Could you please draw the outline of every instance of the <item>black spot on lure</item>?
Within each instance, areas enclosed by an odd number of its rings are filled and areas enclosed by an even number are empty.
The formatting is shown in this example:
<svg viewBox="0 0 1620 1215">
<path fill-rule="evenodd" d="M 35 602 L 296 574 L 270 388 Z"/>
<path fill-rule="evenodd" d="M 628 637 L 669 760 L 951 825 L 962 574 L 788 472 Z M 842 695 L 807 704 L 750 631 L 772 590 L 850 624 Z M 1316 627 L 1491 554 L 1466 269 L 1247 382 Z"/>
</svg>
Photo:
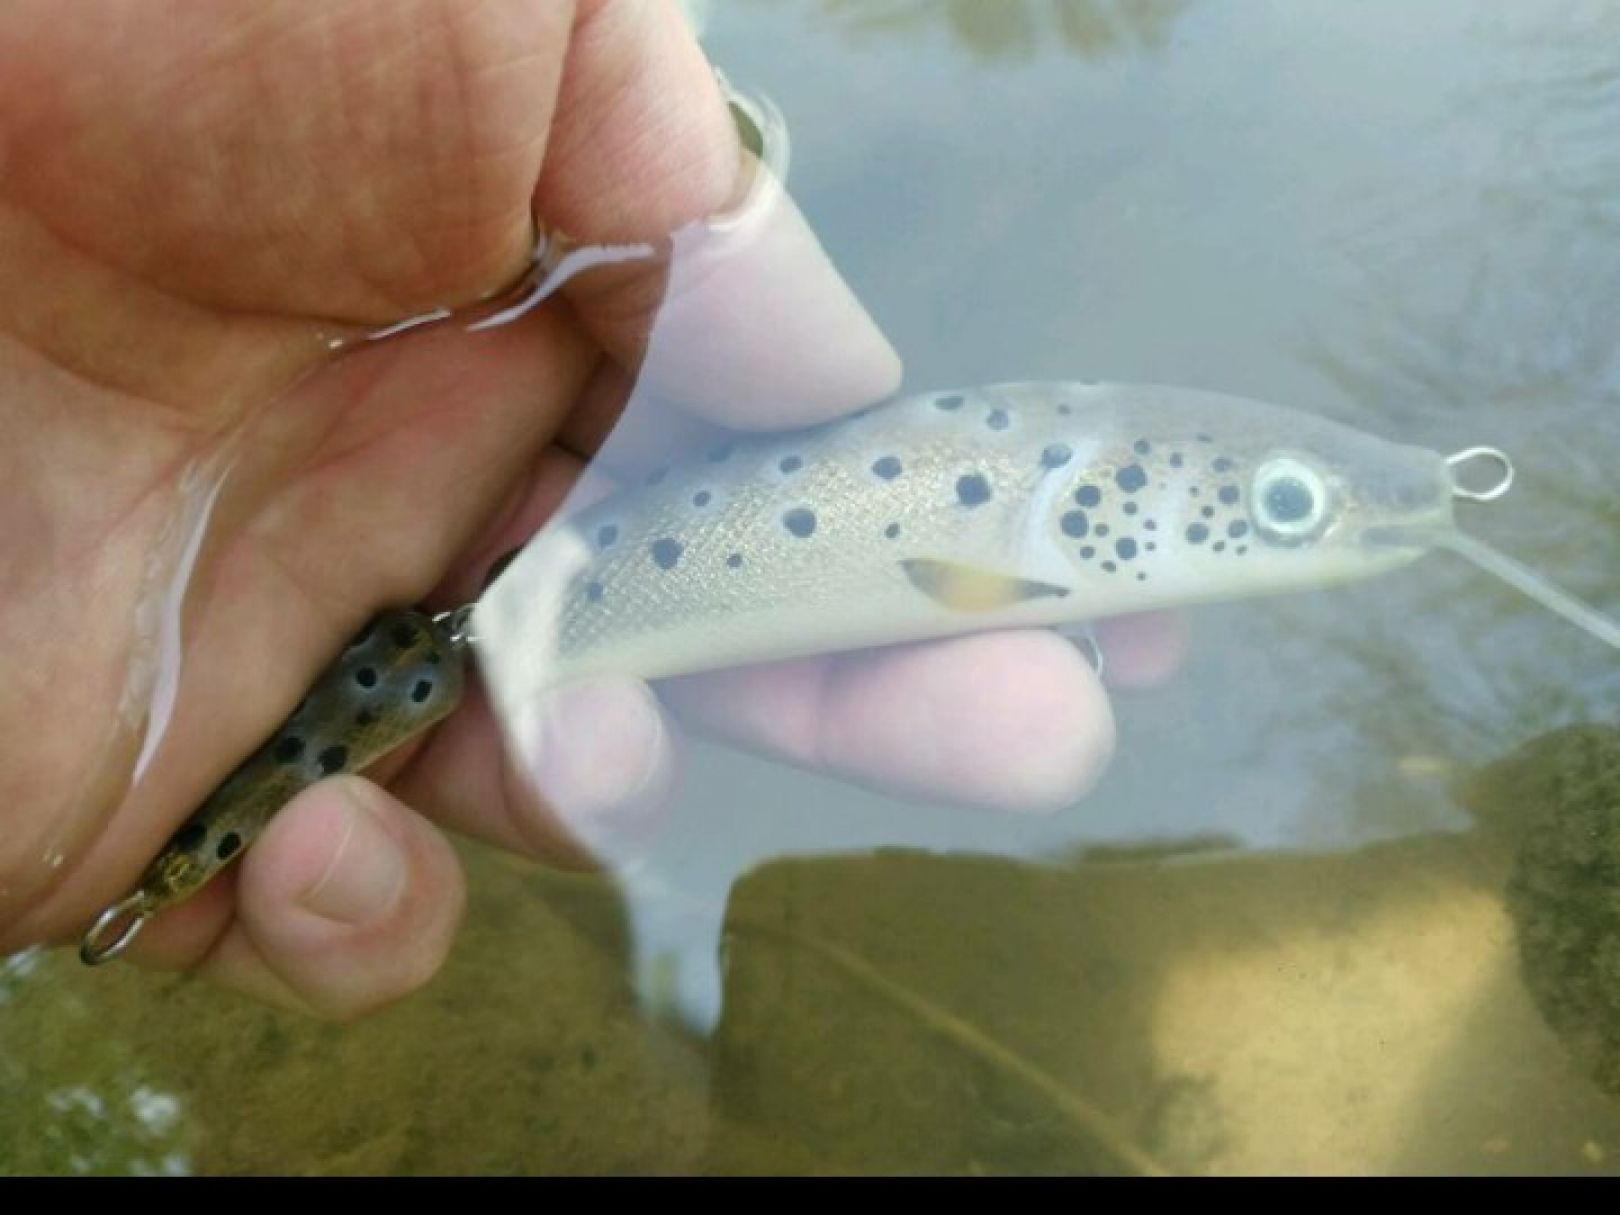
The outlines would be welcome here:
<svg viewBox="0 0 1620 1215">
<path fill-rule="evenodd" d="M 80 950 L 88 962 L 112 956 L 148 916 L 191 893 L 245 847 L 282 802 L 328 771 L 356 771 L 450 711 L 459 695 L 465 634 L 474 634 L 499 720 L 522 734 L 556 684 L 602 674 L 651 679 L 736 665 L 999 628 L 1068 625 L 1129 612 L 1318 587 L 1394 570 L 1439 547 L 1460 553 L 1619 649 L 1620 625 L 1456 528 L 1454 500 L 1493 501 L 1510 487 L 1513 467 L 1500 451 L 1475 447 L 1451 456 L 1386 441 L 1324 419 L 1244 399 L 1172 387 L 1037 382 L 916 396 L 803 431 L 736 439 L 552 523 L 454 623 L 389 612 L 325 674 L 299 712 L 227 780 L 171 842 L 132 895 L 103 914 Z M 1486 488 L 1467 488 L 1462 471 L 1476 463 L 1498 474 Z"/>
<path fill-rule="evenodd" d="M 359 771 L 449 714 L 459 702 L 465 685 L 465 639 L 456 613 L 434 618 L 412 610 L 386 610 L 374 618 L 346 647 L 287 720 L 216 788 L 152 861 L 129 896 L 105 910 L 81 942 L 80 957 L 88 964 L 97 964 L 120 954 L 151 915 L 192 895 L 243 852 L 281 807 L 308 786 L 329 775 Z"/>
</svg>

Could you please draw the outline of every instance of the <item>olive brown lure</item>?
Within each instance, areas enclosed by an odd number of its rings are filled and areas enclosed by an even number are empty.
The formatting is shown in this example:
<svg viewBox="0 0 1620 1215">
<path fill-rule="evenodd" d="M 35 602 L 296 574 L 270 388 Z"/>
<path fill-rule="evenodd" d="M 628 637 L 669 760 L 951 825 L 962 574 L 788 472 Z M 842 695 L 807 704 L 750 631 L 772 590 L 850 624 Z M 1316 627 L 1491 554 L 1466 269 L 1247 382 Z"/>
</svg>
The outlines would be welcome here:
<svg viewBox="0 0 1620 1215">
<path fill-rule="evenodd" d="M 82 940 L 79 957 L 87 964 L 99 964 L 121 953 L 152 915 L 191 896 L 241 854 L 282 806 L 308 786 L 330 775 L 359 771 L 449 714 L 460 701 L 465 683 L 465 640 L 458 613 L 432 617 L 410 609 L 382 611 L 352 640 L 281 727 L 223 781 L 167 843 L 129 896 L 105 910 Z"/>
</svg>

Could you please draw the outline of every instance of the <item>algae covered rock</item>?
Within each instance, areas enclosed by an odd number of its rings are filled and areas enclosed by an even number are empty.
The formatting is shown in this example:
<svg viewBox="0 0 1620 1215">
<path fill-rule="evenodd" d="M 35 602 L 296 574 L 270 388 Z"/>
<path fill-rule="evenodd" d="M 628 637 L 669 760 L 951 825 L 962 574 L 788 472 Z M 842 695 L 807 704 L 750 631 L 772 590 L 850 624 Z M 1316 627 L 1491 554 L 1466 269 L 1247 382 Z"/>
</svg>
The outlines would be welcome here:
<svg viewBox="0 0 1620 1215">
<path fill-rule="evenodd" d="M 1515 925 L 1525 982 L 1545 1019 L 1595 1082 L 1611 1095 L 1620 1095 L 1620 728 L 1585 724 L 1542 736 L 1472 778 L 1463 795 L 1481 819 L 1519 838 L 1517 857 L 1505 896 Z"/>
</svg>

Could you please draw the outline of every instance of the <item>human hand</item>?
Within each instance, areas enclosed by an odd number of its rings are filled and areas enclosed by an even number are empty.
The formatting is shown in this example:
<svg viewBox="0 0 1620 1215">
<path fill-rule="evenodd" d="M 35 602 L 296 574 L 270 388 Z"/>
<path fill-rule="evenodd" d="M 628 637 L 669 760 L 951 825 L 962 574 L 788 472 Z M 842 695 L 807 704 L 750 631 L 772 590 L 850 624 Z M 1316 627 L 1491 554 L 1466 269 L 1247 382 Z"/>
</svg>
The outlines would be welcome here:
<svg viewBox="0 0 1620 1215">
<path fill-rule="evenodd" d="M 478 334 L 445 325 L 334 355 L 328 343 L 440 306 L 470 304 L 512 280 L 528 262 L 534 218 L 585 243 L 655 240 L 733 200 L 741 166 L 734 127 L 711 71 L 670 5 L 615 0 L 457 4 L 450 0 L 282 0 L 246 7 L 204 1 L 73 7 L 18 0 L 1 10 L 0 290 L 1 546 L 0 644 L 11 657 L 0 693 L 0 949 L 72 937 L 122 892 L 187 813 L 289 710 L 340 641 L 382 605 L 469 599 L 494 558 L 516 545 L 554 509 L 609 429 L 624 377 L 637 367 L 662 283 L 657 265 L 587 275 L 520 323 Z M 582 692 L 536 760 L 557 807 L 541 804 L 508 764 L 486 705 L 476 696 L 432 736 L 367 774 L 324 781 L 290 803 L 240 864 L 146 928 L 131 954 L 328 1017 L 352 1016 L 414 989 L 439 967 L 461 912 L 462 876 L 438 825 L 539 856 L 579 859 L 580 820 L 645 827 L 669 791 L 674 732 L 645 687 L 617 684 Z M 1072 646 L 1044 633 L 1005 633 L 899 649 L 863 663 L 803 662 L 682 680 L 672 699 L 704 728 L 742 744 L 884 788 L 1010 806 L 1061 805 L 1091 784 L 1112 746 L 1112 724 L 1100 686 Z M 804 424 L 882 397 L 898 379 L 898 361 L 789 211 L 749 261 L 682 304 L 706 339 L 675 397 L 698 417 L 751 427 Z M 153 766 L 127 789 L 137 741 L 118 721 L 146 559 L 167 520 L 176 474 L 234 429 L 245 428 L 187 603 L 186 656 L 174 715 Z M 1110 650 L 1111 673 L 1144 676 L 1174 649 L 1134 634 Z M 921 730 L 884 733 L 925 701 L 960 706 Z"/>
</svg>

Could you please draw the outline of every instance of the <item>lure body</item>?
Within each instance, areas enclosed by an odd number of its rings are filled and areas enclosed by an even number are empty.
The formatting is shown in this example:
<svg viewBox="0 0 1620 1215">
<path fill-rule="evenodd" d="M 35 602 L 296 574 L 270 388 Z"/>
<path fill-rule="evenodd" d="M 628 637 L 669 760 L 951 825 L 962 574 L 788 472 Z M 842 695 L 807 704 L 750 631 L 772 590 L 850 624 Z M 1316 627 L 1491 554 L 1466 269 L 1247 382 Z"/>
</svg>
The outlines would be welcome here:
<svg viewBox="0 0 1620 1215">
<path fill-rule="evenodd" d="M 732 441 L 549 526 L 487 591 L 471 621 L 498 711 L 508 728 L 521 728 L 559 683 L 603 673 L 650 679 L 741 664 L 1003 627 L 1064 624 L 1172 605 L 1313 587 L 1369 576 L 1416 559 L 1429 545 L 1390 539 L 1450 532 L 1454 482 L 1445 456 L 1394 444 L 1312 416 L 1233 397 L 1174 388 L 1079 384 L 1018 384 L 911 397 L 809 430 Z M 283 727 L 231 775 L 172 839 L 129 898 L 109 909 L 87 935 L 80 954 L 90 963 L 116 954 L 146 917 L 194 892 L 244 848 L 282 804 L 321 776 L 359 770 L 452 710 L 462 691 L 461 644 L 443 625 L 415 612 L 386 612 L 351 644 Z"/>
<path fill-rule="evenodd" d="M 269 739 L 230 774 L 180 828 L 144 873 L 132 895 L 109 911 L 86 938 L 80 955 L 91 964 L 115 953 L 128 938 L 119 936 L 103 949 L 98 932 L 140 921 L 197 891 L 254 840 L 277 811 L 303 789 L 326 776 L 360 770 L 449 713 L 459 701 L 465 683 L 464 660 L 447 628 L 414 610 L 390 610 L 375 617 L 316 682 L 298 708 Z"/>
<path fill-rule="evenodd" d="M 548 685 L 605 673 L 648 678 L 998 627 L 1060 624 L 1167 606 L 1319 586 L 1367 576 L 1414 560 L 1426 547 L 1373 542 L 1379 527 L 1450 528 L 1453 482 L 1445 458 L 1426 449 L 1397 445 L 1315 417 L 1243 399 L 1175 388 L 1074 384 L 1020 384 L 908 398 L 810 430 L 734 441 L 633 486 L 549 528 L 481 600 L 473 623 L 491 682 L 513 711 Z M 550 647 L 534 662 L 513 659 L 526 644 Z"/>
</svg>

